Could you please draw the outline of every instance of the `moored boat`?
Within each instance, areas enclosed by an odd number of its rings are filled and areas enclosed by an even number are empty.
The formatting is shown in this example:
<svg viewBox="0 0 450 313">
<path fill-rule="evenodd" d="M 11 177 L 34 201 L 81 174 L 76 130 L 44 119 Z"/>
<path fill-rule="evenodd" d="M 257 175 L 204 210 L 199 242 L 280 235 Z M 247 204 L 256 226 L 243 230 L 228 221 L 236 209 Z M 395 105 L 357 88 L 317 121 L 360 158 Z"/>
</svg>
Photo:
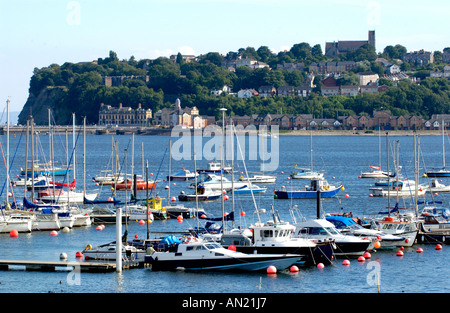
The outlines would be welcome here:
<svg viewBox="0 0 450 313">
<path fill-rule="evenodd" d="M 343 190 L 343 184 L 335 185 L 331 185 L 324 179 L 311 180 L 310 185 L 307 185 L 303 188 L 297 188 L 291 186 L 289 190 L 286 188 L 282 188 L 278 190 L 275 190 L 275 199 L 296 199 L 317 198 L 318 191 L 320 191 L 320 198 L 330 198 L 336 196 L 340 190 Z"/>
<path fill-rule="evenodd" d="M 365 238 L 355 237 L 357 236 L 344 235 L 338 231 L 332 223 L 324 219 L 312 219 L 300 222 L 295 224 L 296 228 L 296 235 L 301 238 L 320 241 L 327 240 L 334 240 L 335 245 L 334 254 L 337 256 L 359 256 L 364 254 L 369 248 L 372 243 L 372 240 Z"/>
<path fill-rule="evenodd" d="M 266 270 L 270 266 L 274 266 L 279 270 L 285 269 L 296 263 L 301 256 L 293 254 L 247 254 L 227 249 L 215 242 L 207 242 L 195 237 L 188 237 L 186 241 L 173 244 L 169 250 L 157 251 L 151 251 L 145 258 L 145 262 L 151 264 L 153 270 L 174 270 L 179 269 L 199 271 L 203 270 L 210 271 L 259 271 Z"/>
<path fill-rule="evenodd" d="M 123 190 L 127 189 L 128 190 L 132 190 L 135 188 L 138 190 L 146 190 L 147 188 L 150 190 L 154 189 L 156 186 L 157 182 L 152 180 L 146 181 L 142 179 L 136 179 L 136 183 L 133 182 L 135 181 L 131 179 L 127 179 L 126 181 L 119 183 L 112 183 L 112 187 L 116 189 L 117 190 Z"/>
</svg>

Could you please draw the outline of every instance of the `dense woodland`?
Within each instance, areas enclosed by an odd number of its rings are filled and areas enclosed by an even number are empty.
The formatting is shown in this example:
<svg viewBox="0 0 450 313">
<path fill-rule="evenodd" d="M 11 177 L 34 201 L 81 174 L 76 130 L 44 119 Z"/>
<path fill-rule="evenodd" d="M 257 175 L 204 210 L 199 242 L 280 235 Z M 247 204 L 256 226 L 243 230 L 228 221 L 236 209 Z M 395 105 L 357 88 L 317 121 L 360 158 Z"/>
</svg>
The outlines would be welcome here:
<svg viewBox="0 0 450 313">
<path fill-rule="evenodd" d="M 180 98 L 182 107 L 189 106 L 196 106 L 202 115 L 219 115 L 217 108 L 224 107 L 233 115 L 239 115 L 263 113 L 312 114 L 317 117 L 334 118 L 339 115 L 371 115 L 375 109 L 391 110 L 394 115 L 420 115 L 427 119 L 434 114 L 450 113 L 450 80 L 430 78 L 430 70 L 441 70 L 446 65 L 440 62 L 441 51 L 435 52 L 436 62 L 423 67 L 415 67 L 410 64 L 399 62 L 407 48 L 400 45 L 386 47 L 382 53 L 377 54 L 372 46 L 366 45 L 356 51 L 332 60 L 326 58 L 319 45 L 311 46 L 306 43 L 294 44 L 290 50 L 274 54 L 265 46 L 255 49 L 251 47 L 243 48 L 223 56 L 215 52 L 211 52 L 199 57 L 198 62 L 185 63 L 179 53 L 175 63 L 164 56 L 153 60 L 137 60 L 132 56 L 127 60 L 120 60 L 115 52 L 111 51 L 108 57 L 98 59 L 96 63 L 92 62 L 55 64 L 40 69 L 36 68 L 30 80 L 29 97 L 19 117 L 19 124 L 25 124 L 28 116 L 32 114 L 37 124 L 47 124 L 47 108 L 52 108 L 55 124 L 63 125 L 72 123 L 72 111 L 76 114 L 79 123 L 84 115 L 90 124 L 97 123 L 100 103 L 116 106 L 120 103 L 136 108 L 140 102 L 144 109 L 151 108 L 155 113 L 159 108 L 172 106 L 176 98 Z M 304 83 L 309 65 L 313 62 L 342 61 L 349 60 L 358 62 L 352 72 L 341 73 L 340 84 L 357 84 L 355 72 L 373 71 L 383 76 L 384 67 L 374 61 L 378 56 L 401 65 L 401 69 L 413 77 L 421 78 L 419 85 L 407 80 L 400 81 L 396 87 L 388 79 L 381 79 L 380 85 L 385 83 L 391 87 L 388 91 L 374 95 L 366 93 L 355 96 L 342 96 L 324 97 L 320 95 L 320 81 L 325 77 L 318 75 L 315 79 L 316 88 L 310 97 L 304 98 L 296 96 L 288 97 L 277 96 L 266 98 L 253 97 L 248 99 L 242 99 L 232 95 L 215 96 L 210 94 L 211 90 L 220 89 L 225 85 L 231 85 L 234 92 L 247 88 L 257 89 L 263 85 L 284 86 L 288 85 L 298 87 Z M 254 69 L 244 66 L 238 67 L 234 73 L 222 65 L 225 60 L 232 60 L 240 57 L 248 57 L 267 63 L 271 68 Z M 138 80 L 125 80 L 120 87 L 107 87 L 102 82 L 102 76 L 124 76 L 149 76 L 148 83 Z M 305 66 L 305 71 L 289 71 L 277 69 L 277 64 L 303 62 Z"/>
</svg>

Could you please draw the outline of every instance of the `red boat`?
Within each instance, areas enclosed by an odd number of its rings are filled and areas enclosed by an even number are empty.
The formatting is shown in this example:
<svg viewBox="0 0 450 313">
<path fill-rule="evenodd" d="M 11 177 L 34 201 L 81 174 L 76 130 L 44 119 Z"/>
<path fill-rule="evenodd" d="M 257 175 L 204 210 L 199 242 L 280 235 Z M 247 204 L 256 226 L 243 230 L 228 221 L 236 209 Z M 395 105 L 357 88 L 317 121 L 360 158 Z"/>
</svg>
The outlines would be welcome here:
<svg viewBox="0 0 450 313">
<path fill-rule="evenodd" d="M 65 184 L 58 182 L 54 182 L 50 181 L 50 184 L 61 187 L 61 186 L 66 187 L 76 187 L 76 183 L 75 179 L 71 182 L 73 183 L 63 183 Z"/>
<path fill-rule="evenodd" d="M 146 190 L 147 188 L 147 184 L 149 190 L 154 189 L 156 186 L 156 182 L 151 180 L 147 182 L 145 180 L 141 179 L 137 179 L 136 182 L 136 189 L 139 190 Z M 116 190 L 125 190 L 125 189 L 129 190 L 133 190 L 134 188 L 133 180 L 132 179 L 128 179 L 124 182 L 115 184 L 113 182 L 112 187 L 115 187 Z"/>
</svg>

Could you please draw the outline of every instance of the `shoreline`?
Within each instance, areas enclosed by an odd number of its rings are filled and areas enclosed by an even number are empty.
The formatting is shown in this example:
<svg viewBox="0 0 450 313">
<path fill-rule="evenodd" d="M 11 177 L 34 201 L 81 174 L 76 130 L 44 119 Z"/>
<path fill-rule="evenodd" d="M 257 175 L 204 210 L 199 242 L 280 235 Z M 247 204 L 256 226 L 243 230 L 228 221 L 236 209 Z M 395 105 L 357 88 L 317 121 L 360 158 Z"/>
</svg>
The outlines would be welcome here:
<svg viewBox="0 0 450 313">
<path fill-rule="evenodd" d="M 310 136 L 312 131 L 313 136 L 376 136 L 380 135 L 384 137 L 387 132 L 391 136 L 414 136 L 414 134 L 421 136 L 442 136 L 442 130 L 380 130 L 382 131 L 374 130 L 311 130 L 278 130 L 278 136 Z M 189 131 L 193 136 L 198 130 L 202 135 L 204 130 L 200 130 L 186 129 L 182 129 L 178 131 L 167 128 L 141 127 L 131 126 L 118 127 L 96 126 L 86 126 L 86 133 L 98 135 L 128 135 L 132 134 L 141 135 L 154 135 L 169 136 L 173 134 L 180 134 Z M 72 126 L 52 126 L 54 134 L 64 134 L 66 131 L 72 134 Z M 10 126 L 10 134 L 15 135 L 26 132 L 26 126 Z M 37 133 L 48 134 L 48 126 L 35 126 L 34 129 Z M 259 132 L 255 129 L 244 129 L 246 135 L 255 135 Z M 0 135 L 6 135 L 6 127 L 0 128 Z M 79 125 L 75 127 L 77 132 L 81 129 Z M 267 128 L 268 137 L 270 137 L 270 130 Z"/>
<path fill-rule="evenodd" d="M 442 130 L 419 130 L 415 131 L 411 130 L 380 130 L 382 131 L 375 130 L 367 132 L 363 130 L 314 130 L 312 132 L 313 136 L 379 136 L 377 135 L 385 136 L 387 132 L 391 136 L 414 136 L 414 134 L 421 136 L 442 136 Z M 278 136 L 310 136 L 311 132 L 310 130 L 294 130 L 290 131 L 280 131 Z"/>
</svg>

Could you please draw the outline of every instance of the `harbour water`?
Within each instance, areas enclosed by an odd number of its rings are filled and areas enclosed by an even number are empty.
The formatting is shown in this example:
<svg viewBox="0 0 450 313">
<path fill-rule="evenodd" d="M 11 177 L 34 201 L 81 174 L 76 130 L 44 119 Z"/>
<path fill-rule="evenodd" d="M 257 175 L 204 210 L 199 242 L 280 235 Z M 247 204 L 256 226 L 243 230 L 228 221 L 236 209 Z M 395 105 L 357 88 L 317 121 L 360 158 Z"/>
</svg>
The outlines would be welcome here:
<svg viewBox="0 0 450 313">
<path fill-rule="evenodd" d="M 448 246 L 444 245 L 442 250 L 435 250 L 435 244 L 406 247 L 402 258 L 396 255 L 396 250 L 372 252 L 372 258 L 361 263 L 352 258 L 350 266 L 343 266 L 339 259 L 322 269 L 314 267 L 302 268 L 297 273 L 279 272 L 274 275 L 263 273 L 230 273 L 174 271 L 170 272 L 152 272 L 150 268 L 144 268 L 125 270 L 121 273 L 80 273 L 75 270 L 59 270 L 51 273 L 26 271 L 20 268 L 0 272 L 0 292 L 5 293 L 189 293 L 221 294 L 286 293 L 448 293 L 450 283 L 450 254 Z M 342 182 L 345 188 L 336 198 L 322 200 L 323 212 L 337 212 L 340 208 L 362 218 L 374 216 L 387 206 L 387 198 L 369 197 L 369 189 L 375 180 L 358 178 L 361 172 L 369 170 L 369 165 L 379 165 L 379 136 L 313 136 L 314 168 L 326 171 L 325 177 L 332 183 Z M 30 233 L 20 233 L 18 238 L 12 238 L 7 234 L 0 234 L 0 259 L 17 260 L 39 260 L 58 261 L 62 252 L 67 253 L 69 261 L 79 261 L 74 255 L 88 244 L 94 246 L 115 241 L 115 225 L 109 225 L 101 232 L 94 226 L 73 228 L 69 233 L 59 232 L 57 236 L 51 236 L 49 231 L 34 231 Z M 295 167 L 308 167 L 310 163 L 310 137 L 279 136 L 279 167 L 269 174 L 278 176 L 276 184 L 267 184 L 268 192 L 254 196 L 256 204 L 268 212 L 272 204 L 283 220 L 292 221 L 288 208 L 297 205 L 299 211 L 305 218 L 314 218 L 316 214 L 316 200 L 288 200 L 274 199 L 273 190 L 282 186 L 305 185 L 304 181 L 287 179 Z M 150 178 L 160 180 L 155 192 L 169 202 L 166 178 L 168 173 L 169 155 L 169 136 L 134 136 L 134 164 L 131 163 L 131 135 L 113 136 L 119 143 L 120 162 L 127 147 L 127 172 L 142 175 L 142 142 L 144 149 L 144 160 L 149 162 L 149 172 L 154 174 Z M 95 136 L 90 134 L 86 138 L 86 190 L 100 189 L 91 179 L 107 168 L 111 152 L 112 135 Z M 426 168 L 442 166 L 442 136 L 424 136 L 420 138 L 421 158 L 421 175 L 425 164 Z M 414 168 L 413 155 L 413 137 L 389 137 L 390 145 L 398 140 L 400 144 L 400 163 L 404 175 L 413 179 Z M 248 194 L 235 197 L 236 224 L 247 228 L 256 218 L 252 199 Z M 10 155 L 12 180 L 25 164 L 25 138 L 17 135 L 10 138 Z M 162 221 L 156 220 L 149 225 L 152 238 L 158 232 L 181 231 L 197 225 L 196 219 L 186 219 L 181 223 L 174 219 Z M 79 137 L 76 153 L 77 189 L 83 190 L 83 138 Z M 131 220 L 125 227 L 130 237 L 146 238 L 147 227 Z M 219 217 L 222 213 L 221 201 L 199 204 L 209 214 Z M 63 136 L 55 141 L 55 159 L 65 163 L 67 152 L 56 144 L 64 145 L 66 140 Z M 183 166 L 193 172 L 195 163 L 191 160 L 172 160 L 172 173 L 177 172 Z M 182 190 L 191 193 L 187 182 L 175 182 L 171 187 L 171 196 L 177 196 Z M 262 161 L 245 159 L 248 172 L 258 172 Z M 386 141 L 383 135 L 381 140 L 382 158 L 382 167 L 386 168 Z M 449 194 L 442 193 L 436 196 L 443 206 L 449 206 Z M 48 136 L 40 135 L 42 150 L 48 155 Z M 14 187 L 15 201 L 21 202 L 23 195 L 22 187 Z M 103 187 L 100 198 L 106 199 L 112 195 L 108 187 Z M 403 198 L 399 201 L 402 207 L 412 206 L 412 200 Z M 244 169 L 242 162 L 236 161 L 237 178 Z M 231 197 L 225 204 L 225 212 L 232 212 Z M 210 160 L 197 161 L 197 168 L 205 167 Z M 3 153 L 6 153 L 6 137 L 1 136 Z M 2 186 L 5 180 L 5 170 L 1 170 Z M 443 178 L 443 183 L 450 184 L 450 178 Z M 423 253 L 416 253 L 418 246 L 424 249 Z M 270 215 L 263 215 L 262 220 L 270 220 Z M 123 197 L 125 193 L 120 190 L 117 197 Z M 241 210 L 246 212 L 245 216 L 240 215 Z M 3 186 L 2 203 L 5 198 Z M 245 148 L 248 157 L 248 144 Z"/>
</svg>

